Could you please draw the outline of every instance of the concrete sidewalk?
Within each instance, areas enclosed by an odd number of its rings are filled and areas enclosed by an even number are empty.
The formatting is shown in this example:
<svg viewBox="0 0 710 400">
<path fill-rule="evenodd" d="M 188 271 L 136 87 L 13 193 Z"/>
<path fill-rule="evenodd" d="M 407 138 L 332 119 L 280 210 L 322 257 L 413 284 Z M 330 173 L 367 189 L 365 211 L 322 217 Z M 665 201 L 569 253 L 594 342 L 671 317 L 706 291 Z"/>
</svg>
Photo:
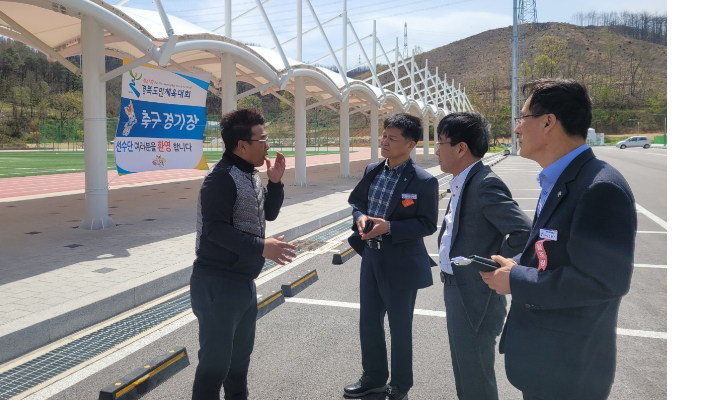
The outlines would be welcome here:
<svg viewBox="0 0 710 400">
<path fill-rule="evenodd" d="M 53 195 L 26 200 L 5 199 L 0 205 L 2 228 L 0 237 L 0 363 L 5 363 L 17 357 L 187 285 L 194 256 L 197 194 L 202 180 L 201 176 L 163 183 L 133 185 L 111 190 L 109 197 L 110 214 L 118 227 L 99 231 L 75 230 L 83 213 L 83 194 Z M 290 187 L 294 179 L 294 169 L 287 169 L 283 179 L 286 199 L 277 221 L 267 223 L 267 235 L 285 234 L 288 241 L 351 215 L 347 198 L 369 162 L 369 158 L 351 162 L 350 170 L 354 178 L 338 178 L 339 162 L 308 167 L 307 175 L 310 187 Z M 434 155 L 424 162 L 420 154 L 418 164 L 436 176 L 441 173 Z"/>
</svg>

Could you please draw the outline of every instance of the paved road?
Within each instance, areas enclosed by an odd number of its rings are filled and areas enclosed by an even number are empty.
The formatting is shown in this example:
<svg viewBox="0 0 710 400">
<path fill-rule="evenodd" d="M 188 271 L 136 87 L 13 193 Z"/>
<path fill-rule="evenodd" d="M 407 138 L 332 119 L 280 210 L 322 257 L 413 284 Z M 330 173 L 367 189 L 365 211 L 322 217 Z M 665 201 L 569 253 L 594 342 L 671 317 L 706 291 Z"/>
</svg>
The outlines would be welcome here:
<svg viewBox="0 0 710 400">
<path fill-rule="evenodd" d="M 331 254 L 324 253 L 311 258 L 281 275 L 259 285 L 259 293 L 266 294 L 307 269 L 317 269 L 320 280 L 285 304 L 281 305 L 258 322 L 256 343 L 249 376 L 252 399 L 341 399 L 343 386 L 357 379 L 360 373 L 358 333 L 358 292 L 359 256 L 339 266 L 331 265 Z M 611 399 L 665 399 L 667 363 L 666 251 L 667 237 L 664 226 L 666 215 L 666 150 L 645 150 L 602 148 L 594 150 L 598 156 L 614 165 L 627 177 L 638 203 L 647 212 L 639 214 L 635 270 L 630 293 L 622 301 L 619 319 L 618 360 L 616 380 L 611 395 Z M 455 399 L 454 380 L 450 365 L 441 285 L 437 268 L 433 268 L 434 286 L 418 292 L 414 325 L 414 364 L 415 384 L 410 393 L 410 399 Z M 189 399 L 197 352 L 197 325 L 191 313 L 175 323 L 183 325 L 146 346 L 78 382 L 64 381 L 69 387 L 53 396 L 52 399 L 95 399 L 101 388 L 174 345 L 183 345 L 187 347 L 192 364 L 143 398 L 148 399 Z M 493 167 L 511 189 L 522 208 L 531 216 L 540 191 L 534 177 L 540 169 L 536 164 L 519 157 L 510 157 Z M 505 380 L 503 357 L 498 355 L 496 367 L 501 399 L 519 399 L 523 396 Z M 436 253 L 435 236 L 425 239 L 429 253 Z M 445 209 L 448 199 L 441 201 L 440 208 Z M 379 399 L 374 395 L 363 399 Z"/>
</svg>

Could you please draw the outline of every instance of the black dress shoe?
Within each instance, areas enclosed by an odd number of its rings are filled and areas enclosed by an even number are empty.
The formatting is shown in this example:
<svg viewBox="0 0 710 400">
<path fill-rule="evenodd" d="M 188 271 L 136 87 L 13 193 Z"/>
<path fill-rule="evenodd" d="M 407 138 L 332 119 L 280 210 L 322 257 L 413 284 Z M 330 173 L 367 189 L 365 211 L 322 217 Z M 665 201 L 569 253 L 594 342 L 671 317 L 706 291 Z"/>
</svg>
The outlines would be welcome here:
<svg viewBox="0 0 710 400">
<path fill-rule="evenodd" d="M 408 396 L 407 392 L 401 392 L 397 387 L 393 386 L 387 385 L 385 392 L 386 392 L 385 399 L 386 400 L 407 400 Z"/>
<path fill-rule="evenodd" d="M 385 384 L 379 385 L 375 384 L 374 380 L 368 376 L 363 376 L 355 383 L 349 385 L 344 388 L 344 392 L 345 396 L 352 397 L 357 397 L 362 396 L 366 394 L 373 393 L 381 393 L 385 391 L 386 386 Z"/>
</svg>

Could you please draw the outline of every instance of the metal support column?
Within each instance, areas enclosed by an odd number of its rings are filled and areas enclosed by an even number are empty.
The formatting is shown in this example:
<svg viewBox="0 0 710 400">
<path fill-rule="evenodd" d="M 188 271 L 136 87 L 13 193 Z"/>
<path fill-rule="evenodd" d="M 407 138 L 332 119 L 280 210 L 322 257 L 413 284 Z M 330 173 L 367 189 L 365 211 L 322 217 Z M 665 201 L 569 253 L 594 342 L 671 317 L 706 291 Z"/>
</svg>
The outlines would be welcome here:
<svg viewBox="0 0 710 400">
<path fill-rule="evenodd" d="M 516 127 L 515 117 L 519 116 L 518 95 L 518 78 L 517 74 L 518 68 L 518 7 L 518 0 L 513 0 L 513 27 L 512 50 L 512 61 L 511 92 L 511 143 L 510 154 L 514 156 L 518 155 L 518 148 L 515 131 Z"/>
<path fill-rule="evenodd" d="M 439 118 L 435 118 L 433 122 L 433 130 L 434 140 L 435 142 L 439 140 L 438 137 L 438 127 L 440 119 Z"/>
<path fill-rule="evenodd" d="M 350 116 L 349 111 L 349 97 L 346 96 L 341 102 L 340 107 L 340 172 L 339 177 L 351 177 L 349 170 L 349 143 L 350 137 L 349 130 L 349 120 Z"/>
<path fill-rule="evenodd" d="M 428 161 L 429 159 L 429 146 L 430 142 L 429 137 L 429 116 L 425 115 L 422 120 L 423 130 L 423 160 Z"/>
<path fill-rule="evenodd" d="M 221 59 L 222 99 L 222 113 L 223 115 L 236 109 L 237 107 L 235 98 L 237 94 L 236 79 L 236 66 L 234 58 L 232 55 L 225 53 L 221 53 Z"/>
<path fill-rule="evenodd" d="M 84 127 L 85 199 L 85 217 L 79 226 L 80 229 L 99 230 L 116 226 L 108 214 L 108 195 L 107 158 L 106 83 L 100 81 L 100 76 L 105 73 L 104 31 L 92 17 L 82 16 L 81 23 L 83 97 Z"/>
<path fill-rule="evenodd" d="M 295 126 L 295 177 L 294 186 L 308 186 L 306 175 L 306 144 L 307 140 L 306 133 L 306 96 L 305 81 L 303 77 L 296 77 L 295 81 L 294 106 L 295 118 L 294 122 Z"/>
<path fill-rule="evenodd" d="M 371 107 L 370 117 L 371 135 L 370 141 L 371 143 L 371 162 L 379 162 L 379 118 L 379 110 L 377 104 L 376 104 Z"/>
<path fill-rule="evenodd" d="M 377 76 L 377 51 L 376 47 L 377 41 L 376 20 L 373 20 L 373 30 L 372 37 L 373 35 L 372 44 L 372 64 L 375 70 L 372 73 L 372 77 L 371 84 L 375 87 Z"/>
</svg>

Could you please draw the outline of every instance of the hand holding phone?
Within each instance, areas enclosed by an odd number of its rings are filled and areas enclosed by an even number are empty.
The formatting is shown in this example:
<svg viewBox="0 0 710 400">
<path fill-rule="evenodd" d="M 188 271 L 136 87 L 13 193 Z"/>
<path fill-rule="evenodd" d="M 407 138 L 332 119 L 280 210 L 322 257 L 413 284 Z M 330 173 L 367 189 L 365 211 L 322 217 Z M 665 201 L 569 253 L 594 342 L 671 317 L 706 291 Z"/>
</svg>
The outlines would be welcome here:
<svg viewBox="0 0 710 400">
<path fill-rule="evenodd" d="M 498 263 L 490 259 L 474 255 L 467 257 L 456 257 L 450 261 L 457 265 L 470 265 L 479 270 L 480 271 L 489 272 L 494 271 L 500 267 Z"/>
<path fill-rule="evenodd" d="M 368 219 L 365 224 L 365 226 L 363 230 L 363 233 L 367 234 L 368 233 L 373 229 L 374 225 L 374 224 L 372 220 Z"/>
</svg>

